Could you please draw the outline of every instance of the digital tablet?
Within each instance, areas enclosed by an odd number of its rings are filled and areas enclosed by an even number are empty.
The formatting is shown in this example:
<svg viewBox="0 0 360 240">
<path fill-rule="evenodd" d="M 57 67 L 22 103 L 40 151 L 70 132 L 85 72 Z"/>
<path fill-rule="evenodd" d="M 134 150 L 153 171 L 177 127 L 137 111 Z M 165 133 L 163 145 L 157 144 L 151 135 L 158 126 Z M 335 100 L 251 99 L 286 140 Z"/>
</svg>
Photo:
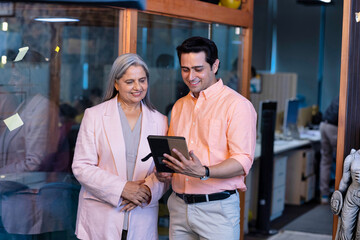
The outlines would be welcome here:
<svg viewBox="0 0 360 240">
<path fill-rule="evenodd" d="M 149 135 L 147 138 L 155 164 L 156 168 L 158 172 L 174 172 L 174 171 L 166 166 L 162 161 L 164 158 L 163 154 L 166 153 L 170 155 L 179 160 L 180 160 L 176 154 L 170 150 L 174 148 L 181 152 L 187 159 L 189 159 L 189 155 L 185 138 L 184 137 L 172 136 Z"/>
</svg>

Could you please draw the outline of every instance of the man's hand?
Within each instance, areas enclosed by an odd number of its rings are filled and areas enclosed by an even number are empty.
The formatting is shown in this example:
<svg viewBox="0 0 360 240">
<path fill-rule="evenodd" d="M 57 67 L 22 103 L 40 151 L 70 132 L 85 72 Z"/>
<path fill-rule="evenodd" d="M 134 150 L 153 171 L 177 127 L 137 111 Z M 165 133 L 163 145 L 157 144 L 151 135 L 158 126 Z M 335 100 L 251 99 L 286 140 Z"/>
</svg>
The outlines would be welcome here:
<svg viewBox="0 0 360 240">
<path fill-rule="evenodd" d="M 172 149 L 173 152 L 179 157 L 180 161 L 173 157 L 167 154 L 164 154 L 165 159 L 163 161 L 167 166 L 175 171 L 175 172 L 194 177 L 200 177 L 205 175 L 205 169 L 200 161 L 195 154 L 191 151 L 189 152 L 190 158 L 191 159 L 186 159 L 186 157 L 177 150 L 176 149 Z"/>
<path fill-rule="evenodd" d="M 126 200 L 128 200 L 138 206 L 139 206 L 144 203 L 147 204 L 151 199 L 151 193 L 149 188 L 142 183 L 146 182 L 143 180 L 140 180 L 136 181 L 129 181 L 126 183 L 121 196 Z"/>
</svg>

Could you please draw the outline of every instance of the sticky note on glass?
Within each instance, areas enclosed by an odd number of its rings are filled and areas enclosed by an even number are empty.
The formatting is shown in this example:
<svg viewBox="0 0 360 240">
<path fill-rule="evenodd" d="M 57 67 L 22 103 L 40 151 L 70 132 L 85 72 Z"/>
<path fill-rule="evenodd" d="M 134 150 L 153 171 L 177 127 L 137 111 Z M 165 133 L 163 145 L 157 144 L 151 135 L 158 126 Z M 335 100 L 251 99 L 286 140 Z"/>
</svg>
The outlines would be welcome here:
<svg viewBox="0 0 360 240">
<path fill-rule="evenodd" d="M 12 116 L 4 120 L 4 122 L 10 131 L 12 131 L 18 128 L 24 124 L 18 113 L 17 113 Z"/>
<path fill-rule="evenodd" d="M 24 57 L 29 49 L 29 47 L 22 47 L 24 48 L 20 48 L 19 51 L 19 52 L 16 57 L 14 61 L 15 62 L 21 61 Z"/>
</svg>

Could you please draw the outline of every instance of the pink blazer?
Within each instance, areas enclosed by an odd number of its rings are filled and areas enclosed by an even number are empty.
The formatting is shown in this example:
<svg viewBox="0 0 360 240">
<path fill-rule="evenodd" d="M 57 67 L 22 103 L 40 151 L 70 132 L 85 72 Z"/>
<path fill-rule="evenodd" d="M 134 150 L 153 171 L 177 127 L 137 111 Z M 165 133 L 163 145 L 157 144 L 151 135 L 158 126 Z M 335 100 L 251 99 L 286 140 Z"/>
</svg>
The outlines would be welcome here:
<svg viewBox="0 0 360 240">
<path fill-rule="evenodd" d="M 122 200 L 120 196 L 127 181 L 126 176 L 126 167 L 125 146 L 117 103 L 117 97 L 86 110 L 81 125 L 77 140 L 72 168 L 75 176 L 82 186 L 79 197 L 76 230 L 77 237 L 81 239 L 121 239 L 124 215 L 118 206 Z M 152 199 L 148 206 L 134 208 L 129 214 L 128 239 L 158 239 L 157 227 L 158 215 L 158 201 L 166 190 L 164 184 L 158 181 L 153 172 L 154 164 L 151 159 L 145 162 L 140 162 L 150 151 L 147 140 L 147 136 L 152 134 L 159 135 L 165 135 L 167 131 L 167 118 L 158 112 L 152 112 L 142 103 L 142 114 L 141 133 L 137 157 L 133 176 L 133 180 L 145 179 L 147 186 L 151 189 Z"/>
</svg>

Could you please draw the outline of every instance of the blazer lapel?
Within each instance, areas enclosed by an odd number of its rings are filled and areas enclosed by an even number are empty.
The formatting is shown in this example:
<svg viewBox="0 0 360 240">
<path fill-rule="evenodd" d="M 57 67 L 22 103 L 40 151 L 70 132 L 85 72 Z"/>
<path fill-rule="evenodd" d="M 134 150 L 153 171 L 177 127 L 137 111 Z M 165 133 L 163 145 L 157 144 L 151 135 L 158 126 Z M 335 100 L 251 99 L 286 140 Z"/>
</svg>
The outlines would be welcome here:
<svg viewBox="0 0 360 240">
<path fill-rule="evenodd" d="M 103 124 L 108 142 L 113 156 L 114 156 L 114 164 L 119 177 L 126 179 L 127 174 L 126 173 L 126 155 L 125 144 L 121 124 L 120 118 L 117 105 L 117 96 L 108 102 L 107 107 L 105 113 L 103 117 Z"/>
<path fill-rule="evenodd" d="M 148 143 L 147 139 L 148 135 L 155 134 L 158 132 L 156 123 L 156 119 L 154 119 L 151 111 L 142 103 L 142 112 L 143 114 L 141 126 L 141 131 L 139 144 L 136 162 L 133 176 L 133 180 L 144 179 L 146 176 L 149 169 L 153 163 L 152 157 L 145 162 L 142 162 L 141 159 L 148 155 L 151 152 Z"/>
</svg>

